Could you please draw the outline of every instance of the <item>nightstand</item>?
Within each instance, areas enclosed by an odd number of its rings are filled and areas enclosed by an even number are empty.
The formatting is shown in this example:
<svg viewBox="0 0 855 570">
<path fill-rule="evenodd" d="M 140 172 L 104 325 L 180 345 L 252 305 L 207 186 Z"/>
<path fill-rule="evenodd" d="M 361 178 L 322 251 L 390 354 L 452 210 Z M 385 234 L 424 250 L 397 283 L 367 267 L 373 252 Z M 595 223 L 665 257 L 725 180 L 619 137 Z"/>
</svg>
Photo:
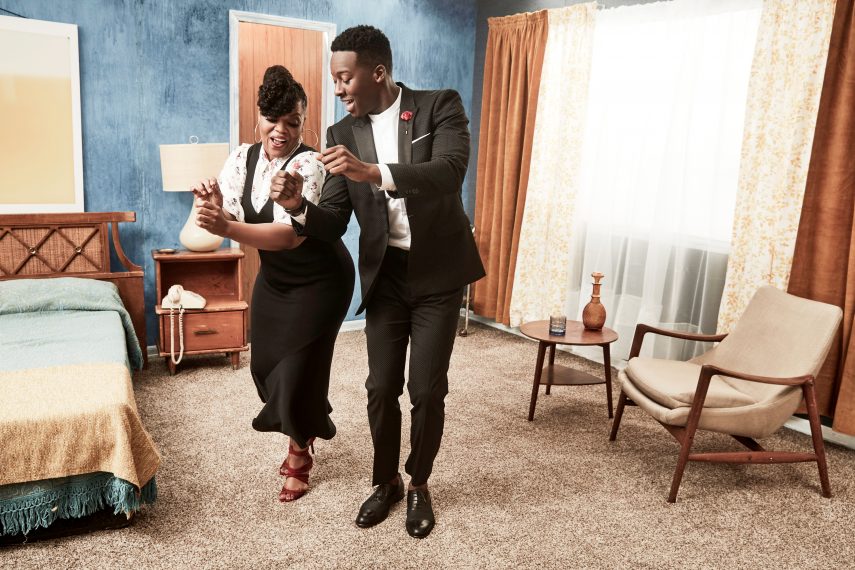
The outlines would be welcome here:
<svg viewBox="0 0 855 570">
<path fill-rule="evenodd" d="M 205 252 L 195 252 L 180 250 L 174 253 L 160 253 L 157 249 L 151 252 L 155 263 L 156 285 L 155 295 L 158 303 L 155 307 L 159 325 L 158 351 L 160 356 L 164 357 L 171 374 L 175 374 L 176 367 L 171 358 L 171 322 L 170 309 L 161 307 L 160 301 L 166 296 L 170 286 L 177 284 L 205 298 L 205 308 L 184 310 L 183 319 L 184 357 L 195 355 L 223 353 L 230 357 L 233 369 L 238 369 L 240 352 L 248 350 L 246 332 L 247 304 L 243 296 L 242 276 L 244 252 L 235 248 Z M 178 311 L 174 310 L 174 344 L 177 359 L 180 344 Z"/>
</svg>

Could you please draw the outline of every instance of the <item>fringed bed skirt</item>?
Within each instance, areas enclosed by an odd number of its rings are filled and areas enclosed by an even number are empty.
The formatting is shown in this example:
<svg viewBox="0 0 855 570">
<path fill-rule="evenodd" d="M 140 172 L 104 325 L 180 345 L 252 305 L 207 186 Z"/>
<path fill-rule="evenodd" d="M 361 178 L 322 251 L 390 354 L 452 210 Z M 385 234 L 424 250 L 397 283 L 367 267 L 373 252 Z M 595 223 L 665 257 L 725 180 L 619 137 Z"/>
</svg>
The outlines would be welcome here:
<svg viewBox="0 0 855 570">
<path fill-rule="evenodd" d="M 46 528 L 57 520 L 85 517 L 103 509 L 112 507 L 114 514 L 124 513 L 129 516 L 140 509 L 143 504 L 152 504 L 157 498 L 156 480 L 153 476 L 140 490 L 132 484 L 109 473 L 97 473 L 0 486 L 0 536 L 27 534 L 36 528 Z"/>
</svg>

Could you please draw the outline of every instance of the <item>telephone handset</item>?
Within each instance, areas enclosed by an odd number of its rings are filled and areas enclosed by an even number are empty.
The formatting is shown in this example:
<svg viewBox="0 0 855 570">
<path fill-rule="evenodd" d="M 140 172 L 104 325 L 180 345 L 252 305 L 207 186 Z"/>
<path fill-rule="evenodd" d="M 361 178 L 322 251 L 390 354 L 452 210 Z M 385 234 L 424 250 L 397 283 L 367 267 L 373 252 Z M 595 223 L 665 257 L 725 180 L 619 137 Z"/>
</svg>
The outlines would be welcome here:
<svg viewBox="0 0 855 570">
<path fill-rule="evenodd" d="M 167 294 L 163 299 L 161 303 L 162 308 L 170 308 L 170 339 L 171 359 L 174 364 L 178 365 L 183 357 L 184 349 L 183 326 L 183 315 L 186 309 L 201 309 L 205 307 L 206 301 L 201 295 L 185 289 L 180 285 L 177 284 L 170 287 Z M 175 317 L 174 313 L 177 308 L 179 319 L 179 355 L 177 360 L 175 356 Z"/>
<path fill-rule="evenodd" d="M 201 295 L 185 289 L 180 285 L 177 284 L 170 287 L 167 294 L 163 299 L 161 305 L 165 308 L 173 309 L 182 307 L 185 309 L 201 309 L 205 307 L 206 301 Z"/>
</svg>

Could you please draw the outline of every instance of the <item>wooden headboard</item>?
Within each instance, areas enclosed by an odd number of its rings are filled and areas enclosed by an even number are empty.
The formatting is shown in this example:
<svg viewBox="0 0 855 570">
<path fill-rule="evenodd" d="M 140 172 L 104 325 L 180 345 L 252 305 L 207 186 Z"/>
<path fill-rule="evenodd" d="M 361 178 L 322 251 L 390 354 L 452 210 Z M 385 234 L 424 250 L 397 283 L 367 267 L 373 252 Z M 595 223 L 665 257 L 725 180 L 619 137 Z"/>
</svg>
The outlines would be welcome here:
<svg viewBox="0 0 855 570">
<path fill-rule="evenodd" d="M 13 214 L 0 216 L 0 280 L 27 278 L 45 278 L 68 277 L 90 278 L 114 283 L 132 320 L 147 366 L 146 335 L 144 299 L 144 275 L 142 267 L 131 262 L 124 253 L 119 237 L 119 222 L 135 222 L 135 212 L 105 212 L 98 213 Z M 113 272 L 110 266 L 110 234 L 115 252 L 125 271 Z"/>
</svg>

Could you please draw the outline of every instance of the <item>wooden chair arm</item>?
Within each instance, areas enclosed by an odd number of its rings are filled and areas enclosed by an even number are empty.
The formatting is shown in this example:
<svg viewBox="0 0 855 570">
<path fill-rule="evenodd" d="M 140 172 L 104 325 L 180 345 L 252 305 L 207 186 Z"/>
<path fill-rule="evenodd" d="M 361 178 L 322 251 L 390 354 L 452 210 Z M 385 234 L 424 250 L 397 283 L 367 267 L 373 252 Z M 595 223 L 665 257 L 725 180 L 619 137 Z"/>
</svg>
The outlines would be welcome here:
<svg viewBox="0 0 855 570">
<path fill-rule="evenodd" d="M 814 381 L 813 375 L 807 375 L 795 377 L 780 378 L 751 375 L 722 368 L 714 365 L 707 364 L 702 366 L 686 426 L 688 431 L 693 434 L 698 425 L 700 417 L 711 380 L 714 375 L 724 375 L 749 381 L 778 385 L 801 386 L 805 393 L 812 392 Z"/>
<path fill-rule="evenodd" d="M 630 359 L 636 357 L 640 354 L 641 347 L 645 334 L 649 332 L 674 338 L 697 341 L 708 342 L 719 342 L 727 336 L 727 333 L 710 335 L 706 334 L 690 333 L 659 328 L 644 324 L 638 324 L 634 336 L 629 357 Z"/>
<path fill-rule="evenodd" d="M 789 386 L 797 386 L 805 384 L 812 384 L 814 380 L 814 375 L 805 375 L 794 377 L 772 377 L 746 374 L 741 372 L 726 369 L 710 364 L 702 365 L 701 373 L 699 377 L 699 381 L 705 377 L 711 378 L 715 375 L 721 375 L 759 383 Z"/>
</svg>

